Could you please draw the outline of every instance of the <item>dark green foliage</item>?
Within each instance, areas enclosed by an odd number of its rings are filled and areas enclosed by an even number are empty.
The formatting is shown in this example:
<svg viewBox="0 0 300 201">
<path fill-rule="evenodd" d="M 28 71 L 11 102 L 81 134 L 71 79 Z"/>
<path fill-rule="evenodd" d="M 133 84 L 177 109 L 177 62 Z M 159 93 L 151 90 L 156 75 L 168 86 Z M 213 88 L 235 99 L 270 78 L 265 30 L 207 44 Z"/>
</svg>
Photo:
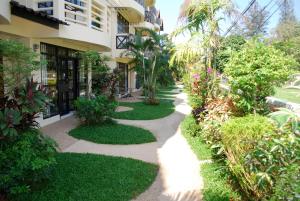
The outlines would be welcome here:
<svg viewBox="0 0 300 201">
<path fill-rule="evenodd" d="M 104 123 L 107 119 L 111 119 L 110 118 L 114 112 L 117 106 L 115 102 L 111 102 L 106 96 L 99 95 L 92 99 L 90 99 L 83 97 L 78 98 L 75 102 L 76 111 L 76 115 L 80 120 L 89 125 L 92 124 Z"/>
<path fill-rule="evenodd" d="M 42 189 L 38 189 L 27 196 L 19 197 L 18 201 L 68 201 L 72 200 L 81 201 L 97 201 L 101 200 L 106 201 L 125 201 L 132 200 L 147 189 L 153 182 L 157 174 L 158 168 L 156 165 L 150 164 L 135 160 L 117 157 L 102 156 L 87 154 L 66 154 L 58 154 L 56 157 L 58 164 L 49 183 Z"/>
<path fill-rule="evenodd" d="M 299 171 L 300 160 L 300 137 L 296 135 L 289 133 L 283 133 L 280 132 L 276 133 L 266 133 L 263 138 L 264 139 L 258 141 L 256 146 L 253 151 L 250 151 L 246 158 L 246 166 L 249 172 L 256 175 L 256 185 L 258 186 L 259 190 L 263 192 L 263 197 L 268 200 L 272 194 L 273 190 L 277 191 L 274 196 L 278 198 L 278 200 L 283 200 L 283 197 L 291 197 L 290 201 L 291 200 L 296 200 L 297 195 L 300 191 L 295 191 L 300 188 L 299 181 L 297 185 L 296 177 L 299 179 L 299 172 L 297 173 L 296 172 L 297 169 Z M 285 193 L 281 195 L 279 187 L 286 183 L 284 189 L 289 190 L 290 194 L 288 195 Z M 292 172 L 295 172 L 296 175 L 291 176 Z"/>
<path fill-rule="evenodd" d="M 218 51 L 216 58 L 216 68 L 217 68 L 219 72 L 223 72 L 225 67 L 225 66 L 229 60 L 233 51 L 239 51 L 243 48 L 242 47 L 246 42 L 245 38 L 243 36 L 239 35 L 230 35 L 222 40 L 221 43 L 220 49 Z"/>
<path fill-rule="evenodd" d="M 226 64 L 225 73 L 229 79 L 229 83 L 234 102 L 240 111 L 245 114 L 256 112 L 264 115 L 267 109 L 266 97 L 269 96 L 274 95 L 276 86 L 281 86 L 286 81 L 293 71 L 293 67 L 296 65 L 296 61 L 290 56 L 286 55 L 280 51 L 276 50 L 274 47 L 265 45 L 264 43 L 257 40 L 251 40 L 250 42 L 246 43 L 241 51 L 235 52 L 232 55 L 228 63 Z"/>
<path fill-rule="evenodd" d="M 47 102 L 47 98 L 45 94 L 45 90 L 30 78 L 31 72 L 39 67 L 39 62 L 37 62 L 37 55 L 29 48 L 17 41 L 4 40 L 0 40 L 0 56 L 4 62 L 0 64 L 0 131 L 0 198 L 3 195 L 15 196 L 16 194 L 29 193 L 33 185 L 47 177 L 48 170 L 55 164 L 55 160 L 53 156 L 55 149 L 53 143 L 46 139 L 35 129 L 39 126 L 36 119 L 46 106 Z M 6 90 L 4 94 L 4 86 Z"/>
<path fill-rule="evenodd" d="M 22 134 L 4 141 L 0 139 L 0 194 L 2 193 L 7 194 L 13 197 L 17 194 L 29 193 L 33 185 L 37 184 L 43 180 L 43 179 L 47 179 L 49 175 L 49 171 L 56 162 L 54 155 L 56 153 L 53 142 L 48 139 L 44 138 L 37 130 L 32 129 L 22 133 Z"/>
<path fill-rule="evenodd" d="M 148 143 L 156 141 L 156 140 L 152 133 L 149 131 L 141 128 L 113 123 L 101 125 L 87 126 L 81 126 L 70 131 L 69 134 L 74 137 L 79 139 L 83 139 L 89 141 L 101 144 L 137 144 Z"/>
<path fill-rule="evenodd" d="M 132 111 L 120 112 L 115 112 L 113 116 L 113 117 L 118 119 L 139 120 L 150 120 L 162 118 L 167 116 L 173 113 L 175 109 L 175 107 L 172 100 L 160 100 L 160 104 L 158 105 L 149 105 L 142 102 L 132 103 L 125 103 L 119 102 L 120 106 L 124 106 L 133 108 L 133 110 Z"/>
<path fill-rule="evenodd" d="M 295 201 L 299 200 L 300 190 L 300 167 L 299 163 L 297 164 L 292 164 L 288 167 L 287 171 L 280 175 L 277 179 L 276 184 L 274 189 L 274 193 L 271 199 L 269 200 L 274 201 L 284 201 L 286 200 Z"/>
<path fill-rule="evenodd" d="M 241 198 L 239 194 L 233 190 L 229 183 L 228 184 L 229 176 L 225 166 L 222 165 L 214 162 L 215 163 L 211 163 L 203 164 L 201 166 L 201 173 L 203 176 L 204 181 L 203 198 L 204 201 L 236 201 L 241 200 Z"/>
</svg>

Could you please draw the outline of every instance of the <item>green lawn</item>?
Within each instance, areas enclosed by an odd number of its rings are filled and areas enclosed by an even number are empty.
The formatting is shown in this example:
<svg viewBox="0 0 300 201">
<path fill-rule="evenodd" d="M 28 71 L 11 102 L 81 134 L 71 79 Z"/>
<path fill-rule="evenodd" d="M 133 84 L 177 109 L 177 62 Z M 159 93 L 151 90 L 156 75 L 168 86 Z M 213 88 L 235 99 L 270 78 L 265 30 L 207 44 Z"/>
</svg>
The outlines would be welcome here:
<svg viewBox="0 0 300 201">
<path fill-rule="evenodd" d="M 196 137 L 191 136 L 189 132 L 195 124 L 195 121 L 191 114 L 190 116 L 187 116 L 181 124 L 182 135 L 185 137 L 189 144 L 191 148 L 194 152 L 200 161 L 201 160 L 206 160 L 211 159 L 212 155 L 208 145 L 204 143 L 201 137 L 202 136 L 194 136 Z"/>
<path fill-rule="evenodd" d="M 228 183 L 228 175 L 225 173 L 227 172 L 224 168 L 224 166 L 214 161 L 210 163 L 205 163 L 201 165 L 201 170 L 200 174 L 201 174 L 204 180 L 204 187 L 202 191 L 203 195 L 203 201 L 229 201 L 233 199 L 234 200 L 238 200 L 239 196 L 232 188 Z M 197 156 L 199 160 L 212 160 L 212 153 L 208 145 L 204 143 L 199 134 L 195 138 L 189 134 L 195 133 L 196 122 L 191 115 L 185 118 L 181 125 L 182 135 L 185 137 L 191 148 Z"/>
<path fill-rule="evenodd" d="M 101 144 L 139 144 L 152 142 L 157 141 L 153 135 L 150 131 L 140 128 L 114 123 L 116 124 L 108 124 L 92 126 L 81 126 L 70 131 L 69 134 L 77 139 L 81 139 Z"/>
<path fill-rule="evenodd" d="M 153 182 L 157 174 L 158 168 L 156 165 L 150 164 L 135 160 L 123 158 L 86 154 L 76 154 L 62 153 L 57 155 L 57 166 L 54 171 L 50 181 L 39 191 L 36 189 L 30 194 L 19 199 L 13 199 L 20 201 L 128 201 L 136 197 L 147 189 Z"/>
<path fill-rule="evenodd" d="M 126 103 L 120 102 L 120 106 L 124 106 L 133 108 L 133 111 L 119 112 L 114 113 L 113 117 L 117 119 L 139 120 L 150 120 L 162 118 L 168 116 L 174 112 L 175 111 L 175 107 L 172 100 L 160 100 L 160 104 L 158 105 L 148 105 L 142 102 L 134 103 Z"/>
<path fill-rule="evenodd" d="M 274 97 L 291 102 L 298 103 L 300 104 L 300 90 L 296 89 L 291 89 L 277 88 L 276 91 L 276 95 L 275 93 Z"/>
</svg>

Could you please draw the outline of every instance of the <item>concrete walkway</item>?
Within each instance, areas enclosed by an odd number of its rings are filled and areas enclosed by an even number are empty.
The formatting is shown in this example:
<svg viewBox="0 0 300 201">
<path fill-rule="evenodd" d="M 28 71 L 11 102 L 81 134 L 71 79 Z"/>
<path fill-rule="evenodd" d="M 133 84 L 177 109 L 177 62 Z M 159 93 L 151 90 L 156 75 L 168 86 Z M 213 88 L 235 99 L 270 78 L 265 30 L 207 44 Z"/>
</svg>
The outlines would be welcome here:
<svg viewBox="0 0 300 201">
<path fill-rule="evenodd" d="M 157 137 L 157 142 L 139 145 L 102 145 L 82 140 L 77 140 L 67 135 L 68 131 L 77 125 L 77 121 L 73 118 L 68 118 L 50 126 L 43 128 L 43 132 L 57 141 L 62 152 L 81 153 L 89 153 L 113 156 L 119 156 L 131 158 L 153 163 L 158 164 L 160 168 L 158 175 L 155 181 L 149 189 L 138 197 L 135 201 L 197 201 L 201 200 L 201 190 L 203 187 L 203 182 L 200 176 L 200 167 L 198 159 L 191 150 L 185 139 L 181 136 L 179 125 L 186 115 L 190 113 L 191 109 L 187 103 L 187 96 L 181 92 L 176 98 L 175 103 L 176 107 L 176 111 L 169 116 L 161 119 L 145 121 L 118 120 L 119 123 L 141 127 L 150 130 Z"/>
</svg>

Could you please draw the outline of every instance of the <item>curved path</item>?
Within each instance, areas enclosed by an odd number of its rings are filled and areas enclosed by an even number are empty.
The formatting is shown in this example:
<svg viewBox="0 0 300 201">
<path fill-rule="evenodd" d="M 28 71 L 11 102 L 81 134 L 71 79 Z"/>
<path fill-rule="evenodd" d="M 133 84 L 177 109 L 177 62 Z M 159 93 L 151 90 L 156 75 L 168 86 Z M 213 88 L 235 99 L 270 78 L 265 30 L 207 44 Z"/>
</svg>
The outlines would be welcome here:
<svg viewBox="0 0 300 201">
<path fill-rule="evenodd" d="M 155 181 L 149 189 L 138 197 L 135 201 L 197 201 L 201 200 L 201 194 L 200 192 L 203 187 L 203 183 L 199 173 L 200 173 L 199 161 L 190 148 L 183 136 L 181 135 L 179 125 L 186 115 L 190 113 L 191 109 L 187 103 L 187 97 L 183 92 L 177 95 L 175 102 L 176 111 L 169 116 L 161 119 L 145 121 L 127 120 L 118 120 L 119 123 L 141 127 L 150 130 L 157 137 L 157 142 L 138 145 L 103 145 L 81 140 L 77 140 L 65 134 L 76 125 L 76 120 L 72 118 L 65 119 L 64 128 L 63 133 L 51 135 L 54 129 L 49 126 L 43 129 L 44 132 L 54 138 L 59 144 L 62 152 L 81 153 L 89 153 L 132 158 L 152 163 L 158 164 L 160 168 L 158 175 Z"/>
</svg>

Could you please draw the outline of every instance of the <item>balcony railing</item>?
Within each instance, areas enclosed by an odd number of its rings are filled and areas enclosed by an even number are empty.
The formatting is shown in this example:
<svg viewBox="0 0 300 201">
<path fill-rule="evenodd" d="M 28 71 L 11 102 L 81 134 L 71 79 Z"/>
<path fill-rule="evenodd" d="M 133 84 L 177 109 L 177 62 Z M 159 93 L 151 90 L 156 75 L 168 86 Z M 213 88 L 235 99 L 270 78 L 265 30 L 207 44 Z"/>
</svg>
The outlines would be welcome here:
<svg viewBox="0 0 300 201">
<path fill-rule="evenodd" d="M 152 11 L 145 11 L 145 21 L 146 21 L 150 23 L 154 24 L 156 16 L 155 15 Z"/>
<path fill-rule="evenodd" d="M 128 44 L 129 42 L 133 42 L 134 40 L 134 36 L 131 34 L 118 34 L 116 37 L 116 49 L 127 49 L 129 48 Z"/>
<path fill-rule="evenodd" d="M 145 0 L 135 0 L 135 1 L 144 7 L 145 7 Z"/>
</svg>

